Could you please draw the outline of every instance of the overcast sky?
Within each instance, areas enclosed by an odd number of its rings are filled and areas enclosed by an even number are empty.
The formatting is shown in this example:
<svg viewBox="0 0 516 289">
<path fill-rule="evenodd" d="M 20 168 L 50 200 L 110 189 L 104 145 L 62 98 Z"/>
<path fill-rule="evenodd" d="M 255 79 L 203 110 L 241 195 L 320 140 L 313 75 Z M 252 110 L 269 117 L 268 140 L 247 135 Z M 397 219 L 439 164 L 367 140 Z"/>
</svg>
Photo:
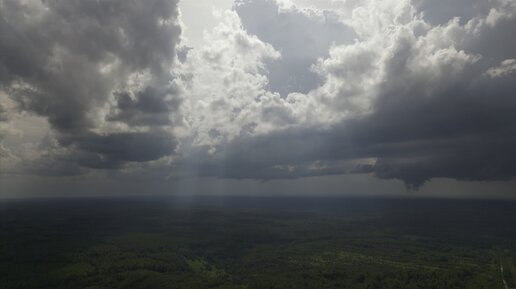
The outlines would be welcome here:
<svg viewBox="0 0 516 289">
<path fill-rule="evenodd" d="M 0 0 L 0 197 L 53 196 L 86 196 L 113 194 L 331 195 L 468 197 L 481 198 L 516 198 L 516 0 L 154 0 L 138 1 L 116 0 Z"/>
</svg>

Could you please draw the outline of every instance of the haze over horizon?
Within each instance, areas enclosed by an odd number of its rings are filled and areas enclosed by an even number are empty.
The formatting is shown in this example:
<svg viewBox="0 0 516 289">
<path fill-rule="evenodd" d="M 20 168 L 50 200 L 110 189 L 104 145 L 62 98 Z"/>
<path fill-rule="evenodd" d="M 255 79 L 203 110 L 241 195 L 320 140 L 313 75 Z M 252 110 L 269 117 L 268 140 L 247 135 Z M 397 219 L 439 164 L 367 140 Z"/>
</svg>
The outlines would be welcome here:
<svg viewBox="0 0 516 289">
<path fill-rule="evenodd" d="M 158 0 L 138 1 L 116 0 L 91 1 L 77 0 L 0 0 L 0 198 L 120 195 L 160 195 L 377 196 L 516 199 L 516 10 L 516 0 L 471 1 L 413 0 Z"/>
</svg>

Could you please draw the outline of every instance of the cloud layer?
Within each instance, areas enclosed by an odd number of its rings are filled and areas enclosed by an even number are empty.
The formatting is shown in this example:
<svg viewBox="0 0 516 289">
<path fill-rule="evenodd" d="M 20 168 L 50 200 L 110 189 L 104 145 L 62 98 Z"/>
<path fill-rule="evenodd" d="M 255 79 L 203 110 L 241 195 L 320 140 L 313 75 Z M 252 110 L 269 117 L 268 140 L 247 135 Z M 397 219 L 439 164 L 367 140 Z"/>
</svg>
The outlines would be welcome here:
<svg viewBox="0 0 516 289">
<path fill-rule="evenodd" d="M 4 144 L 0 148 L 2 174 L 47 174 L 54 175 L 89 174 L 100 171 L 143 178 L 209 177 L 265 180 L 348 174 L 371 174 L 382 179 L 401 179 L 409 188 L 417 188 L 433 178 L 449 178 L 468 181 L 511 180 L 516 174 L 516 121 L 514 92 L 516 87 L 516 40 L 511 36 L 516 26 L 516 0 L 505 0 L 468 2 L 457 0 L 440 3 L 424 0 L 289 1 L 255 0 L 237 1 L 232 10 L 220 12 L 220 24 L 205 33 L 205 45 L 192 49 L 182 46 L 180 13 L 176 1 L 156 0 L 143 2 L 118 0 L 88 1 L 27 1 L 0 0 L 0 141 L 16 138 L 14 119 L 26 115 L 42 116 L 50 125 L 50 130 L 29 155 Z"/>
</svg>

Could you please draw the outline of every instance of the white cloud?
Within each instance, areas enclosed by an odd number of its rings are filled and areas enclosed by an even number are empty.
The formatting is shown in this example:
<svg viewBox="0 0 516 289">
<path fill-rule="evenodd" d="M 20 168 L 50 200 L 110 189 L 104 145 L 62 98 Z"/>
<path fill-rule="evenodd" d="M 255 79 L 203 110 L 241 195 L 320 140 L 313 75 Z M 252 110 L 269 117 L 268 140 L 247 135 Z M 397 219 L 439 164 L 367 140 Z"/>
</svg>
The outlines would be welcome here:
<svg viewBox="0 0 516 289">
<path fill-rule="evenodd" d="M 233 11 L 227 10 L 221 16 L 222 22 L 210 32 L 206 33 L 205 38 L 206 45 L 198 49 L 191 50 L 181 68 L 184 80 L 182 84 L 185 91 L 184 113 L 188 131 L 194 135 L 195 145 L 211 145 L 230 140 L 243 133 L 258 133 L 270 130 L 278 123 L 278 119 L 268 119 L 263 113 L 274 107 L 282 108 L 282 101 L 278 95 L 265 90 L 268 81 L 265 61 L 279 58 L 280 54 L 272 46 L 261 41 L 255 36 L 250 36 L 243 30 L 238 15 Z M 281 117 L 275 112 L 274 117 Z"/>
<path fill-rule="evenodd" d="M 486 72 L 490 77 L 494 78 L 499 77 L 503 77 L 513 73 L 516 69 L 516 59 L 507 59 L 503 61 L 502 62 L 499 66 L 491 68 Z"/>
</svg>

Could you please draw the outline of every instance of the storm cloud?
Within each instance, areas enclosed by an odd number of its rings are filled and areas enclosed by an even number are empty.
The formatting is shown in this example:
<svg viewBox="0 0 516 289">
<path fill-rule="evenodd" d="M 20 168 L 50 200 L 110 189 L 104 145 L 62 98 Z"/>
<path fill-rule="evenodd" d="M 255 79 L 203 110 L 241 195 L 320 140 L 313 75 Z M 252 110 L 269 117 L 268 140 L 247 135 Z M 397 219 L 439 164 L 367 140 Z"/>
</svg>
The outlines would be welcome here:
<svg viewBox="0 0 516 289">
<path fill-rule="evenodd" d="M 343 1 L 252 0 L 236 1 L 231 9 L 214 13 L 220 24 L 205 31 L 203 45 L 188 48 L 181 43 L 183 27 L 178 1 L 163 0 L 141 1 L 104 0 L 100 1 L 31 1 L 0 0 L 0 153 L 2 174 L 79 175 L 94 172 L 166 179 L 215 177 L 221 179 L 274 180 L 367 173 L 378 178 L 402 180 L 408 188 L 415 190 L 436 177 L 466 181 L 502 181 L 514 179 L 516 172 L 516 41 L 512 34 L 516 28 L 516 0 L 481 1 L 373 0 Z M 42 118 L 51 128 L 35 143 L 24 143 L 24 150 L 14 148 L 21 130 L 14 121 L 28 115 Z"/>
<path fill-rule="evenodd" d="M 363 31 L 361 42 L 333 46 L 327 59 L 321 58 L 319 68 L 326 83 L 306 95 L 294 94 L 282 96 L 286 103 L 282 108 L 291 108 L 293 103 L 320 100 L 304 117 L 317 110 L 320 114 L 313 123 L 301 125 L 297 123 L 286 128 L 257 136 L 242 133 L 240 137 L 219 148 L 221 153 L 201 158 L 202 162 L 197 164 L 202 174 L 230 178 L 255 178 L 259 179 L 294 178 L 331 174 L 372 173 L 379 178 L 403 180 L 409 188 L 417 188 L 432 178 L 447 178 L 488 181 L 512 179 L 515 174 L 514 134 L 516 125 L 514 93 L 516 87 L 513 60 L 516 45 L 502 39 L 509 37 L 504 33 L 514 26 L 514 2 L 498 2 L 491 9 L 474 11 L 465 22 L 453 17 L 435 27 L 425 20 L 425 15 L 432 16 L 435 11 L 418 11 L 408 1 L 399 7 L 398 15 L 385 15 L 386 11 L 378 9 L 379 16 L 385 17 L 385 26 L 373 27 L 383 34 L 377 35 L 372 31 Z M 355 98 L 358 103 L 349 116 L 345 111 L 354 106 Z M 357 22 L 369 20 L 357 13 Z M 506 43 L 502 49 L 492 43 Z M 377 3 L 373 1 L 365 1 L 365 6 Z M 236 8 L 242 12 L 246 3 Z M 492 35 L 499 35 L 500 39 L 494 40 Z M 303 110 L 301 104 L 293 110 Z M 281 57 L 290 51 L 282 51 Z M 330 107 L 321 110 L 327 103 Z"/>
<path fill-rule="evenodd" d="M 169 123 L 180 102 L 170 71 L 175 59 L 175 53 L 181 31 L 178 20 L 177 1 L 159 0 L 146 2 L 138 1 L 23 1 L 1 0 L 0 5 L 0 83 L 3 90 L 17 105 L 18 110 L 33 113 L 47 119 L 54 131 L 60 145 L 77 150 L 77 154 L 82 156 L 85 152 L 96 153 L 117 161 L 143 161 L 157 158 L 174 150 L 175 142 L 169 141 L 169 137 L 153 137 L 152 132 L 144 132 L 157 125 Z M 162 142 L 162 146 L 155 142 Z"/>
</svg>

